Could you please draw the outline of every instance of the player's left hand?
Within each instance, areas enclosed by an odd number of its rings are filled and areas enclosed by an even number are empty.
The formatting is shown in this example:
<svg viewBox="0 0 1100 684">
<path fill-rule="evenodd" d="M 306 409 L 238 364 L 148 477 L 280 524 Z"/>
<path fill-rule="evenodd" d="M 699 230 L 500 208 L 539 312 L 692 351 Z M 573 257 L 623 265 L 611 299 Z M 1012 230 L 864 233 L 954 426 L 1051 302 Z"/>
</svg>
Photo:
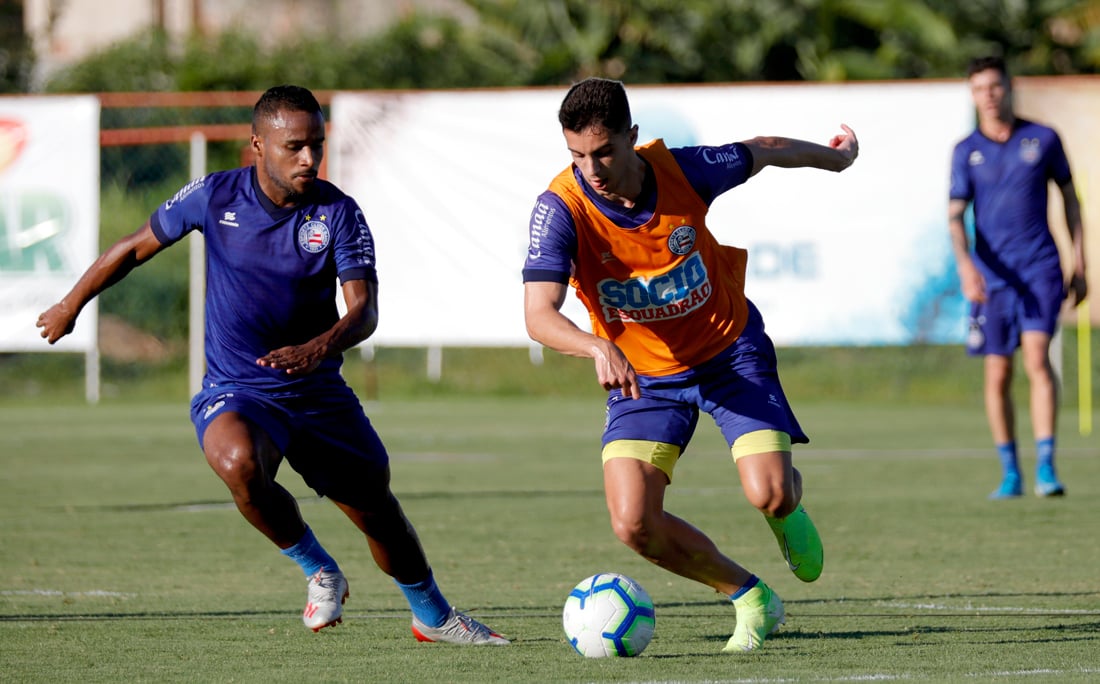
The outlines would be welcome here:
<svg viewBox="0 0 1100 684">
<path fill-rule="evenodd" d="M 308 343 L 303 345 L 288 346 L 274 350 L 255 361 L 258 365 L 278 370 L 283 370 L 288 374 L 293 375 L 310 373 L 318 367 L 324 358 L 324 352 L 315 344 Z"/>
<path fill-rule="evenodd" d="M 829 147 L 835 149 L 843 155 L 847 161 L 845 167 L 850 166 L 858 156 L 859 151 L 858 140 L 853 130 L 847 124 L 840 124 L 844 133 L 833 136 L 829 142 Z"/>
<path fill-rule="evenodd" d="M 1067 298 L 1072 298 L 1074 308 L 1087 298 L 1088 290 L 1088 284 L 1085 275 L 1080 273 L 1075 273 L 1071 278 L 1067 288 Z"/>
</svg>

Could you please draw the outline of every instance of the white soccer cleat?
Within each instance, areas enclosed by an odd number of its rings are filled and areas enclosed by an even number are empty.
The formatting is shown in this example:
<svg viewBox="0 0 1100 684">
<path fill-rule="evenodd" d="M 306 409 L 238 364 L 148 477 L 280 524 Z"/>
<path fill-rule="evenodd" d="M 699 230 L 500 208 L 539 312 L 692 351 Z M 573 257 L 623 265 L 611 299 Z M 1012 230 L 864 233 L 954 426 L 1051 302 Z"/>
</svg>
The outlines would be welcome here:
<svg viewBox="0 0 1100 684">
<path fill-rule="evenodd" d="M 510 641 L 497 634 L 483 624 L 452 607 L 447 620 L 439 627 L 429 627 L 418 620 L 414 617 L 412 623 L 412 631 L 417 640 L 423 642 L 441 642 L 459 644 L 482 645 L 508 645 Z"/>
<path fill-rule="evenodd" d="M 316 632 L 323 628 L 342 622 L 342 606 L 349 595 L 348 584 L 343 574 L 339 571 L 329 572 L 323 568 L 310 578 L 308 586 L 307 604 L 303 612 L 303 621 L 306 627 Z"/>
</svg>

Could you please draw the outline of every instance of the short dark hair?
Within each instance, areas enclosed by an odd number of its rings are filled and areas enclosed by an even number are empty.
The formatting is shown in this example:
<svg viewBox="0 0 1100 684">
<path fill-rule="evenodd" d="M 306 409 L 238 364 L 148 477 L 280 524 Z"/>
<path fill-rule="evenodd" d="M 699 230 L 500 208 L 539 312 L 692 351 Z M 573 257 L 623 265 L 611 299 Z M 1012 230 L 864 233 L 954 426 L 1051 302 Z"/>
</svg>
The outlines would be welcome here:
<svg viewBox="0 0 1100 684">
<path fill-rule="evenodd" d="M 1009 74 L 1003 57 L 990 55 L 986 56 L 977 57 L 971 60 L 968 66 L 967 76 L 970 77 L 977 73 L 991 69 L 999 72 L 1004 79 L 1008 78 Z"/>
<path fill-rule="evenodd" d="M 257 125 L 260 120 L 275 115 L 279 110 L 300 111 L 311 113 L 322 113 L 321 106 L 311 91 L 303 87 L 292 85 L 280 85 L 268 89 L 260 98 L 254 107 L 252 121 L 252 129 L 254 134 L 257 129 Z"/>
<path fill-rule="evenodd" d="M 624 133 L 632 127 L 630 109 L 624 86 L 621 82 L 609 79 L 593 77 L 574 84 L 567 93 L 559 109 L 558 118 L 564 130 L 579 132 L 593 126 L 600 126 L 613 133 Z"/>
</svg>

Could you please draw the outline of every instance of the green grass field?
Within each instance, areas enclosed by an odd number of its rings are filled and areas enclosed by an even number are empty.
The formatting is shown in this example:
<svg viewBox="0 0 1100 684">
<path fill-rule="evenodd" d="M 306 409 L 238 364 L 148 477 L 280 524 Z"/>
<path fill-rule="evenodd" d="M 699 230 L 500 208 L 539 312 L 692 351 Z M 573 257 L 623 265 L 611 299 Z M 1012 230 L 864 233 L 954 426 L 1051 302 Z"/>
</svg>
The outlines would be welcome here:
<svg viewBox="0 0 1100 684">
<path fill-rule="evenodd" d="M 398 590 L 373 564 L 362 537 L 329 502 L 316 500 L 291 470 L 281 473 L 319 537 L 339 560 L 352 586 L 343 624 L 314 635 L 299 622 L 306 584 L 298 569 L 241 519 L 195 445 L 184 399 L 82 405 L 78 401 L 8 400 L 0 408 L 0 678 L 14 682 L 450 682 L 682 682 L 1099 680 L 1100 669 L 1100 547 L 1097 543 L 1100 458 L 1098 439 L 1077 434 L 1075 414 L 1067 410 L 1060 433 L 1060 472 L 1069 490 L 1065 499 L 988 502 L 997 474 L 979 406 L 964 401 L 939 407 L 922 402 L 798 400 L 795 405 L 814 442 L 795 453 L 806 482 L 806 501 L 826 540 L 826 571 L 815 584 L 803 584 L 790 575 L 762 518 L 744 501 L 734 468 L 716 429 L 704 419 L 667 495 L 667 507 L 707 531 L 723 549 L 770 583 L 786 601 L 789 622 L 760 652 L 732 657 L 719 652 L 734 627 L 734 610 L 711 591 L 648 565 L 613 539 L 603 502 L 597 449 L 603 411 L 598 393 L 587 389 L 566 397 L 483 396 L 367 401 L 366 407 L 393 455 L 394 487 L 420 534 L 447 598 L 514 640 L 510 647 L 471 649 L 415 642 L 409 631 L 409 615 Z M 561 632 L 560 609 L 572 584 L 599 570 L 630 574 L 651 592 L 658 610 L 654 641 L 638 659 L 586 660 L 572 653 Z M 1030 474 L 1032 449 L 1022 452 Z"/>
</svg>

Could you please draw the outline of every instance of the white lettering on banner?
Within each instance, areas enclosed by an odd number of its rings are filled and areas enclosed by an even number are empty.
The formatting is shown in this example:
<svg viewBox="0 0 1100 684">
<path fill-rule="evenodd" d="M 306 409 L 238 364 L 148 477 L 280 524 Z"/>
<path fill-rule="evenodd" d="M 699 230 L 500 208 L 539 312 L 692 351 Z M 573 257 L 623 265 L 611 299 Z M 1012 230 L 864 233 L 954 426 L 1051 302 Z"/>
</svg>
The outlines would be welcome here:
<svg viewBox="0 0 1100 684">
<path fill-rule="evenodd" d="M 769 243 L 755 243 L 749 247 L 748 272 L 752 277 L 764 279 L 777 279 L 787 277 L 802 280 L 812 280 L 819 276 L 819 257 L 817 244 L 810 242 L 798 242 L 789 244 Z"/>
<path fill-rule="evenodd" d="M 666 273 L 649 278 L 639 277 L 626 280 L 605 279 L 598 284 L 600 295 L 599 303 L 605 321 L 647 322 L 684 316 L 708 300 L 712 292 L 712 286 L 700 254 L 696 253 Z"/>
</svg>

